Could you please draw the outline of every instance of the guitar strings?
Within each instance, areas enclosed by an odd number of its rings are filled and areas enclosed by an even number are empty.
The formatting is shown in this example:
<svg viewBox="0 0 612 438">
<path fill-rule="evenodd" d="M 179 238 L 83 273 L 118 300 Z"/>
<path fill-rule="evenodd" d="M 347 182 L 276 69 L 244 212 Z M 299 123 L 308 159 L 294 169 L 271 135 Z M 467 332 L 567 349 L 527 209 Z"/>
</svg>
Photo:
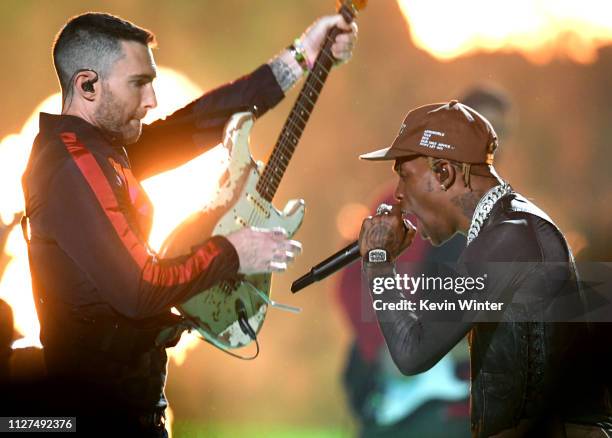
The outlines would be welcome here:
<svg viewBox="0 0 612 438">
<path fill-rule="evenodd" d="M 308 77 L 302 90 L 281 133 L 279 141 L 272 154 L 272 158 L 266 167 L 258 184 L 258 192 L 267 200 L 271 201 L 278 187 L 299 139 L 305 127 L 311 112 L 315 105 L 330 69 L 323 65 L 324 60 L 333 65 L 334 59 L 330 54 L 333 41 L 328 34 L 326 38 L 326 43 L 320 53 L 311 73 Z M 311 108 L 305 107 L 302 103 L 302 98 L 310 104 Z M 299 113 L 298 109 L 306 113 L 304 119 Z M 311 83 L 317 81 L 319 89 Z M 297 134 L 292 134 L 292 128 Z M 281 170 L 280 175 L 277 169 Z M 301 122 L 303 126 L 298 123 Z"/>
<path fill-rule="evenodd" d="M 314 103 L 306 94 L 307 91 L 315 95 L 315 102 L 320 92 L 321 91 L 312 86 L 311 81 L 318 81 L 321 86 L 323 85 L 323 81 L 318 78 L 316 74 L 311 74 L 308 78 L 286 124 L 285 128 L 293 126 L 299 127 L 300 135 L 307 122 L 295 110 L 299 107 L 306 112 L 306 119 L 314 107 Z M 269 183 L 274 182 L 278 184 L 280 180 L 277 175 L 271 174 L 276 177 L 277 181 L 269 181 L 270 173 L 264 171 L 264 176 L 266 177 L 262 186 L 266 188 L 266 194 L 269 194 L 269 187 L 274 185 Z M 316 63 L 312 73 L 319 73 L 324 72 L 327 77 L 329 70 L 319 63 Z M 273 153 L 273 159 L 269 162 L 279 166 L 279 160 L 284 157 L 285 154 L 279 155 Z M 301 103 L 300 97 L 304 97 L 311 104 L 312 108 L 306 108 Z M 327 52 L 329 48 L 326 43 L 326 45 L 321 52 L 325 57 L 326 55 L 328 61 L 332 59 Z M 280 151 L 287 149 L 283 141 L 277 149 Z M 281 139 L 283 139 L 283 133 L 287 139 L 287 134 L 290 134 L 286 128 L 281 134 Z M 297 116 L 304 125 L 303 127 L 298 125 L 295 120 Z M 331 43 L 331 39 L 328 37 L 326 42 Z M 281 166 L 281 169 L 286 170 L 286 162 L 285 166 Z M 274 157 L 279 157 L 278 159 L 274 159 Z"/>
<path fill-rule="evenodd" d="M 290 144 L 292 140 L 296 146 L 299 136 L 301 136 L 307 120 L 304 120 L 295 110 L 298 106 L 306 111 L 306 118 L 309 118 L 312 109 L 306 108 L 302 105 L 299 98 L 281 134 L 281 140 L 278 144 L 277 150 L 278 154 L 272 153 L 273 157 L 269 164 L 276 166 L 275 168 L 266 165 L 266 169 L 271 169 L 271 173 L 264 170 L 262 177 L 263 181 L 262 185 L 265 189 L 265 194 L 269 196 L 269 187 L 276 191 L 282 177 L 276 171 L 279 167 L 284 172 L 291 156 L 295 150 L 295 146 L 291 146 L 291 149 L 287 147 L 287 138 Z M 320 92 L 311 86 L 307 81 L 301 93 L 306 98 L 313 108 L 315 103 L 303 92 L 307 90 L 316 97 L 313 98 L 316 101 Z M 298 135 L 291 135 L 289 128 L 297 128 Z M 294 118 L 300 119 L 304 126 L 300 126 Z M 327 75 L 329 71 L 323 67 L 321 68 Z M 315 74 L 308 76 L 318 80 Z M 287 158 L 286 163 L 281 160 Z"/>
<path fill-rule="evenodd" d="M 272 187 L 274 191 L 278 188 L 282 175 L 277 175 L 276 170 L 279 166 L 284 173 L 289 162 L 288 158 L 286 163 L 281 160 L 288 155 L 290 159 L 293 152 L 286 145 L 286 139 L 293 137 L 294 144 L 297 145 L 298 137 L 297 135 L 291 136 L 291 132 L 288 128 L 294 127 L 300 136 L 307 122 L 296 112 L 298 107 L 306 111 L 306 119 L 308 119 L 311 111 L 314 107 L 314 103 L 305 93 L 306 89 L 310 93 L 315 95 L 315 102 L 320 91 L 313 88 L 307 80 L 305 85 L 295 105 L 281 134 L 281 140 L 278 144 L 278 148 L 275 148 L 278 153 L 273 152 L 270 164 L 276 166 L 276 169 L 267 165 L 264 171 L 262 187 L 265 187 L 265 194 L 271 198 L 268 188 Z M 303 95 L 308 100 L 313 108 L 307 108 L 302 105 L 300 99 Z M 298 117 L 304 126 L 298 125 L 294 118 Z M 265 171 L 271 168 L 271 173 Z M 291 152 L 288 154 L 284 153 L 287 151 Z M 316 77 L 314 74 L 309 77 Z M 269 180 L 274 177 L 276 180 Z"/>
</svg>

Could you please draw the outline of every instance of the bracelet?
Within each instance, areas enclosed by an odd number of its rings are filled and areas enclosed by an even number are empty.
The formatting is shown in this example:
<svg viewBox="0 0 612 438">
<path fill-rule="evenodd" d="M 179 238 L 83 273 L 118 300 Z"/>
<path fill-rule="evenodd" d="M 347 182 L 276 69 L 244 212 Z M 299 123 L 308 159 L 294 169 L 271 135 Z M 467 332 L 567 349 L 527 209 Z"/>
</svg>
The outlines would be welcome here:
<svg viewBox="0 0 612 438">
<path fill-rule="evenodd" d="M 294 39 L 294 43 L 289 46 L 288 49 L 291 53 L 296 61 L 301 67 L 304 72 L 310 71 L 307 59 L 305 55 L 305 50 L 299 38 Z"/>
</svg>

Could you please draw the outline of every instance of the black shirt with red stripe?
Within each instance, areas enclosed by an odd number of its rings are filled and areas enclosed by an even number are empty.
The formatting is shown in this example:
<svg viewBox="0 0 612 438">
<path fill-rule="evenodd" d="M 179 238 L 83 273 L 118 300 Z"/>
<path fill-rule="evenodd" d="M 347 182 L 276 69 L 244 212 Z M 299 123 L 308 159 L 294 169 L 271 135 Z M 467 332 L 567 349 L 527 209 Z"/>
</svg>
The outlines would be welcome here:
<svg viewBox="0 0 612 438">
<path fill-rule="evenodd" d="M 30 222 L 30 264 L 47 368 L 51 375 L 60 375 L 79 382 L 93 382 L 118 399 L 113 401 L 135 412 L 149 412 L 166 406 L 163 390 L 167 357 L 164 345 L 158 346 L 152 341 L 143 347 L 142 337 L 131 329 L 156 329 L 171 320 L 169 309 L 218 282 L 236 275 L 239 265 L 238 254 L 226 238 L 218 236 L 205 240 L 188 255 L 169 259 L 159 259 L 147 244 L 152 221 L 152 205 L 138 181 L 186 162 L 220 142 L 225 124 L 233 113 L 250 108 L 259 116 L 278 103 L 284 95 L 268 65 L 263 65 L 252 73 L 206 94 L 167 118 L 144 127 L 140 141 L 125 147 L 110 140 L 100 130 L 77 116 L 40 114 L 40 133 L 34 143 L 23 181 L 27 212 Z M 121 342 L 131 336 L 139 338 L 127 346 L 101 345 Z M 127 327 L 125 331 L 116 330 L 118 326 Z"/>
</svg>

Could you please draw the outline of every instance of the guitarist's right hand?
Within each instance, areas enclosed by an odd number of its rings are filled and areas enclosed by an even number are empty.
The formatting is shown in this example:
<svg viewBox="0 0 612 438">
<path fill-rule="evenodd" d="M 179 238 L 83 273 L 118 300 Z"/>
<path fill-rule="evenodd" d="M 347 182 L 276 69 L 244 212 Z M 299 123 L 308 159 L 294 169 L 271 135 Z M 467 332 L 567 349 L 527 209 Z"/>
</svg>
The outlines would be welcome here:
<svg viewBox="0 0 612 438">
<path fill-rule="evenodd" d="M 239 273 L 247 275 L 254 274 L 285 271 L 288 265 L 295 257 L 301 253 L 302 245 L 297 241 L 288 239 L 287 234 L 284 229 L 280 228 L 268 229 L 260 229 L 252 227 L 246 227 L 225 236 L 235 248 L 238 255 L 240 264 Z"/>
</svg>

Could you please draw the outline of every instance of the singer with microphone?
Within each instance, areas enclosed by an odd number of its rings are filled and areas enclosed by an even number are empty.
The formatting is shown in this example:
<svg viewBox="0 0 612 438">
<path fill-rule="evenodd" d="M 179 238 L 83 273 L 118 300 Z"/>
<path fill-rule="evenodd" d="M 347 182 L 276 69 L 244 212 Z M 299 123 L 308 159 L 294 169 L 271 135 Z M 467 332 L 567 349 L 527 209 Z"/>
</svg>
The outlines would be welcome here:
<svg viewBox="0 0 612 438">
<path fill-rule="evenodd" d="M 434 245 L 440 245 L 458 232 L 467 236 L 467 245 L 458 262 L 463 267 L 471 264 L 496 265 L 496 270 L 488 273 L 486 296 L 506 302 L 498 321 L 483 322 L 467 313 L 446 321 L 422 310 L 376 310 L 377 318 L 393 360 L 404 374 L 412 375 L 429 370 L 467 334 L 470 344 L 471 368 L 471 429 L 474 437 L 561 436 L 565 437 L 608 436 L 612 431 L 612 411 L 608 402 L 607 372 L 611 364 L 594 357 L 595 348 L 589 341 L 596 326 L 583 323 L 567 323 L 550 315 L 563 315 L 569 302 L 576 314 L 586 314 L 571 251 L 561 231 L 543 211 L 517 192 L 496 173 L 493 164 L 498 141 L 494 128 L 483 116 L 471 108 L 454 100 L 447 103 L 422 106 L 408 113 L 395 140 L 390 147 L 360 156 L 366 160 L 392 160 L 399 180 L 395 193 L 398 204 L 392 207 L 381 207 L 375 216 L 365 219 L 357 242 L 363 261 L 363 280 L 374 298 L 393 304 L 411 297 L 400 290 L 372 291 L 374 278 L 396 276 L 395 260 L 411 243 L 417 231 Z M 416 218 L 415 228 L 407 219 L 408 214 Z"/>
</svg>

